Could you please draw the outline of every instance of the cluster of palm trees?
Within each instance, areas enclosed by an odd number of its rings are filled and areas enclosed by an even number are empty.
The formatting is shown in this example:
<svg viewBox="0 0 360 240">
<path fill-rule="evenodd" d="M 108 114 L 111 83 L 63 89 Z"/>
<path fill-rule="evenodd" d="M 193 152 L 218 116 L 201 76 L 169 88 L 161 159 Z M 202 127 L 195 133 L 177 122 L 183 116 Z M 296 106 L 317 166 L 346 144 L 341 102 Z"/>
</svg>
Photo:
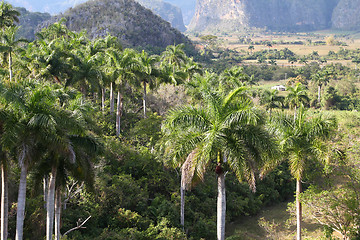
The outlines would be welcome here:
<svg viewBox="0 0 360 240">
<path fill-rule="evenodd" d="M 237 77 L 227 79 L 228 87 L 224 87 L 222 81 L 213 81 L 214 75 L 205 75 L 198 80 L 198 96 L 200 95 L 198 104 L 179 107 L 169 112 L 163 124 L 164 139 L 162 144 L 167 164 L 182 168 L 181 192 L 181 223 L 184 227 L 184 218 L 185 192 L 196 179 L 203 179 L 206 171 L 211 170 L 215 171 L 217 175 L 218 187 L 217 222 L 217 240 L 225 240 L 225 216 L 226 208 L 225 185 L 225 176 L 228 171 L 234 172 L 238 179 L 247 181 L 251 189 L 256 190 L 256 180 L 284 160 L 288 160 L 292 174 L 297 182 L 296 194 L 298 215 L 297 224 L 297 239 L 301 239 L 301 204 L 299 198 L 301 191 L 301 182 L 306 165 L 313 160 L 322 160 L 326 159 L 327 148 L 325 142 L 330 138 L 336 127 L 336 120 L 330 116 L 318 115 L 308 115 L 304 107 L 308 100 L 304 87 L 300 83 L 289 89 L 289 94 L 285 99 L 292 110 L 286 114 L 282 111 L 267 115 L 262 112 L 253 103 L 249 89 L 241 74 L 235 74 L 233 68 L 233 73 L 226 72 L 223 77 L 235 75 Z M 269 92 L 265 93 L 267 101 L 264 105 L 268 109 L 283 101 L 276 96 L 276 92 Z"/>
<path fill-rule="evenodd" d="M 122 49 L 117 38 L 109 35 L 103 39 L 98 39 L 91 41 L 87 39 L 84 32 L 76 33 L 69 31 L 61 21 L 43 30 L 37 34 L 38 39 L 28 45 L 17 57 L 19 66 L 17 75 L 21 79 L 28 76 L 57 83 L 66 87 L 70 86 L 79 90 L 85 98 L 90 98 L 97 103 L 97 96 L 101 94 L 101 109 L 105 111 L 106 96 L 110 96 L 110 115 L 116 114 L 116 136 L 120 136 L 121 124 L 121 118 L 123 110 L 123 100 L 126 92 L 142 91 L 143 99 L 143 113 L 145 119 L 147 114 L 147 92 L 163 83 L 181 84 L 195 71 L 199 70 L 200 66 L 191 59 L 186 56 L 183 49 L 185 45 L 169 45 L 161 55 L 150 55 L 144 51 L 138 52 L 130 48 Z"/>
<path fill-rule="evenodd" d="M 1 112 L 0 129 L 0 148 L 2 176 L 1 231 L 1 240 L 8 238 L 8 167 L 20 167 L 20 176 L 17 207 L 16 239 L 23 239 L 23 231 L 25 210 L 27 175 L 31 171 L 44 180 L 45 186 L 44 192 L 47 216 L 46 227 L 46 239 L 52 239 L 55 224 L 55 238 L 60 240 L 61 193 L 70 177 L 77 180 L 91 183 L 93 179 L 91 160 L 96 157 L 98 145 L 94 138 L 89 119 L 90 109 L 87 105 L 88 100 L 99 105 L 99 110 L 106 111 L 106 97 L 110 96 L 110 116 L 116 115 L 116 137 L 120 136 L 120 121 L 123 109 L 123 99 L 127 90 L 143 92 L 143 117 L 147 117 L 147 91 L 163 83 L 179 84 L 190 78 L 193 72 L 200 71 L 200 66 L 184 54 L 184 45 L 170 46 L 160 55 L 150 55 L 144 51 L 138 52 L 132 49 L 123 49 L 117 38 L 109 35 L 103 39 L 89 40 L 84 32 L 75 33 L 66 28 L 63 20 L 45 28 L 37 34 L 37 39 L 30 43 L 24 39 L 16 38 L 18 27 L 13 23 L 18 21 L 19 13 L 9 4 L 2 2 L 0 6 L 0 15 L 1 39 L 0 50 L 2 54 L 1 71 L 2 79 L 0 87 Z M 101 94 L 101 101 L 97 98 Z"/>
<path fill-rule="evenodd" d="M 25 211 L 27 176 L 30 170 L 41 179 L 48 179 L 44 195 L 46 195 L 47 227 L 46 226 L 47 239 L 52 239 L 54 222 L 54 211 L 58 211 L 61 207 L 61 200 L 60 195 L 69 177 L 91 183 L 92 179 L 92 169 L 91 162 L 98 148 L 89 128 L 89 124 L 85 117 L 88 113 L 85 107 L 79 107 L 81 96 L 54 86 L 34 81 L 24 81 L 16 84 L 7 82 L 1 84 L 1 130 L 0 134 L 1 142 L 2 194 L 1 218 L 2 230 L 2 239 L 7 239 L 7 217 L 8 203 L 7 191 L 8 184 L 7 173 L 9 167 L 16 167 L 16 161 L 20 171 L 20 177 L 18 194 L 16 224 L 16 234 L 15 239 L 23 239 L 23 231 Z M 60 234 L 59 230 L 60 219 L 55 222 L 58 231 L 54 234 L 59 240 Z"/>
</svg>

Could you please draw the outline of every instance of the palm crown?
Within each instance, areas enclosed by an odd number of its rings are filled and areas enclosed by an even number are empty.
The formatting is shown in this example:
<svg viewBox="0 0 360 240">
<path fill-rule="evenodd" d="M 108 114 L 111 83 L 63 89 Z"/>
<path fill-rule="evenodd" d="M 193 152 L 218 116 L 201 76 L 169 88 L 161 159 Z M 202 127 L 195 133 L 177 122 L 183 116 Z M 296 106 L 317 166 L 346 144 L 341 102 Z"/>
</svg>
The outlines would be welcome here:
<svg viewBox="0 0 360 240">
<path fill-rule="evenodd" d="M 264 128 L 264 122 L 259 111 L 254 109 L 250 100 L 239 96 L 245 89 L 243 86 L 234 90 L 225 96 L 218 92 L 208 91 L 203 90 L 202 95 L 205 105 L 196 107 L 190 106 L 181 107 L 170 112 L 164 125 L 163 128 L 167 135 L 172 139 L 168 147 L 168 152 L 174 162 L 182 157 L 182 159 L 195 149 L 197 154 L 194 154 L 193 167 L 197 175 L 202 178 L 207 166 L 212 162 L 216 161 L 223 165 L 226 165 L 235 172 L 239 180 L 244 179 L 248 180 L 251 186 L 255 189 L 255 170 L 259 167 L 263 167 L 265 160 L 272 156 L 276 148 L 272 145 L 271 138 L 266 132 Z"/>
</svg>

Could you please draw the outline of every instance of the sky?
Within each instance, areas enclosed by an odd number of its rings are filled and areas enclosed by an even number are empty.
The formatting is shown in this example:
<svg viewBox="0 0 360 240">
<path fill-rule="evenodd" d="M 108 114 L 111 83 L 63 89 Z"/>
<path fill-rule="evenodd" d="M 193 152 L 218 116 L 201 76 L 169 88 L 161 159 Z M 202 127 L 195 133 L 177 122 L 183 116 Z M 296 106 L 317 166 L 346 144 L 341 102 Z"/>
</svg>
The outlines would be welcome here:
<svg viewBox="0 0 360 240">
<path fill-rule="evenodd" d="M 7 2 L 11 4 L 15 7 L 24 7 L 28 10 L 34 12 L 47 12 L 53 15 L 64 11 L 71 7 L 73 7 L 80 3 L 87 1 L 85 0 L 6 0 Z"/>
<path fill-rule="evenodd" d="M 88 0 L 4 0 L 11 4 L 15 7 L 24 7 L 28 10 L 34 12 L 47 12 L 53 15 L 62 12 L 66 11 L 68 8 L 76 6 L 76 5 L 87 1 Z M 165 0 L 165 2 L 169 2 L 182 8 L 183 12 L 190 9 L 194 9 L 196 0 Z"/>
<path fill-rule="evenodd" d="M 68 8 L 76 6 L 76 5 L 87 1 L 88 0 L 4 0 L 11 4 L 15 7 L 23 7 L 32 12 L 46 12 L 52 14 L 50 15 L 55 15 L 60 13 L 64 13 Z M 187 25 L 189 24 L 194 12 L 196 0 L 163 0 L 181 8 L 182 10 L 184 23 Z"/>
</svg>

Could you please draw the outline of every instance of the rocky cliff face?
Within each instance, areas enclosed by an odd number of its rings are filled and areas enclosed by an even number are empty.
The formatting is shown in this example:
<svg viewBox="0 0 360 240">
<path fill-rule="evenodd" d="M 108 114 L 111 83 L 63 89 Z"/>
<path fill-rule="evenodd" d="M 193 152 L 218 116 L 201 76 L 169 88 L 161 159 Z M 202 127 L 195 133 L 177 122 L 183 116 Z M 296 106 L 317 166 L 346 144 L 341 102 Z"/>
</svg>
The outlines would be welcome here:
<svg viewBox="0 0 360 240">
<path fill-rule="evenodd" d="M 277 30 L 297 31 L 306 30 L 311 30 L 328 28 L 330 26 L 332 11 L 333 6 L 336 1 L 328 0 L 269 0 L 267 1 L 263 0 L 248 1 L 249 10 L 248 11 L 251 26 L 260 27 L 266 27 L 270 29 Z"/>
<path fill-rule="evenodd" d="M 184 24 L 182 13 L 180 8 L 168 3 L 161 0 L 135 0 L 137 1 L 142 5 L 147 8 L 151 10 L 162 18 L 170 23 L 172 27 L 173 27 L 183 32 L 183 31 L 187 30 Z"/>
<path fill-rule="evenodd" d="M 233 31 L 241 27 L 255 27 L 266 28 L 274 30 L 297 31 L 304 31 L 324 29 L 332 27 L 343 29 L 360 29 L 360 0 L 198 0 L 195 14 L 189 27 L 189 30 L 196 31 Z"/>
<path fill-rule="evenodd" d="M 341 0 L 337 6 L 335 7 L 332 18 L 332 27 L 337 29 L 352 30 L 359 30 L 360 28 L 360 0 Z"/>
<path fill-rule="evenodd" d="M 249 16 L 247 12 L 247 0 L 198 0 L 197 2 L 194 16 L 188 28 L 189 30 L 200 31 L 205 31 L 214 29 L 231 30 L 237 25 L 240 26 L 248 26 L 249 22 Z"/>
<path fill-rule="evenodd" d="M 189 25 L 190 22 L 195 12 L 195 10 L 196 0 L 185 0 L 187 1 L 181 0 L 165 0 L 165 1 L 170 3 L 181 8 L 183 17 L 183 20 L 185 25 Z"/>
</svg>

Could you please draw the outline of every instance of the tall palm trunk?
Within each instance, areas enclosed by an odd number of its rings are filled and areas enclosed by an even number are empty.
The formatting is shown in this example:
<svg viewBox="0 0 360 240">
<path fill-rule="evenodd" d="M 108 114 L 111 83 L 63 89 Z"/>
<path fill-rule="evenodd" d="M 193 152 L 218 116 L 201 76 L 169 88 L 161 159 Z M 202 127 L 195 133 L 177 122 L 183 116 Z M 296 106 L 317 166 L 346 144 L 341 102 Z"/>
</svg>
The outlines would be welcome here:
<svg viewBox="0 0 360 240">
<path fill-rule="evenodd" d="M 184 218 L 185 212 L 184 214 L 185 210 L 185 188 L 182 183 L 180 189 L 181 201 L 180 222 L 184 230 Z M 183 175 L 182 173 L 182 177 L 183 179 Z"/>
<path fill-rule="evenodd" d="M 301 203 L 299 198 L 302 190 L 301 181 L 301 179 L 297 179 L 296 182 L 296 204 L 297 222 L 297 240 L 301 240 L 301 230 L 302 212 L 302 208 Z"/>
<path fill-rule="evenodd" d="M 52 168 L 52 170 L 49 181 L 48 193 L 47 202 L 47 213 L 46 232 L 46 240 L 52 240 L 53 229 L 54 221 L 54 212 L 55 188 L 56 176 L 57 170 L 55 164 Z"/>
<path fill-rule="evenodd" d="M 143 81 L 143 106 L 144 118 L 146 118 L 146 103 L 147 99 L 145 98 L 147 98 L 146 85 L 146 81 Z"/>
<path fill-rule="evenodd" d="M 11 82 L 13 77 L 12 66 L 12 55 L 10 50 L 9 55 L 9 70 L 10 82 Z"/>
<path fill-rule="evenodd" d="M 105 101 L 106 89 L 104 87 L 101 89 L 102 97 L 101 95 L 102 99 L 101 97 L 102 102 L 101 107 L 103 113 L 105 109 Z"/>
<path fill-rule="evenodd" d="M 225 240 L 225 226 L 226 206 L 226 202 L 225 183 L 225 175 L 223 172 L 219 174 L 218 175 L 217 179 L 218 183 L 218 188 L 217 207 L 217 240 Z"/>
<path fill-rule="evenodd" d="M 56 190 L 55 201 L 55 240 L 60 240 L 61 234 L 60 230 L 61 226 L 61 193 L 61 189 L 59 186 Z"/>
<path fill-rule="evenodd" d="M 7 240 L 8 230 L 8 176 L 6 163 L 5 159 L 2 160 L 4 161 L 1 165 L 2 186 L 1 201 L 1 240 Z"/>
<path fill-rule="evenodd" d="M 121 95 L 119 90 L 118 89 L 117 98 L 117 103 L 116 120 L 116 136 L 119 137 L 120 135 L 120 125 L 121 127 L 120 123 L 122 112 L 123 99 L 122 95 Z"/>
<path fill-rule="evenodd" d="M 296 121 L 297 115 L 297 107 L 295 104 L 294 111 L 294 123 Z"/>
<path fill-rule="evenodd" d="M 114 112 L 114 101 L 115 103 L 113 89 L 113 84 L 111 81 L 110 86 L 110 114 L 112 115 Z"/>
<path fill-rule="evenodd" d="M 17 208 L 16 229 L 16 235 L 15 239 L 18 240 L 22 240 L 23 238 L 23 229 L 25 214 L 26 191 L 26 188 L 27 180 L 26 180 L 28 168 L 28 163 L 27 161 L 23 161 L 21 165 L 21 169 L 19 186 L 18 199 Z"/>
<path fill-rule="evenodd" d="M 48 188 L 48 176 L 44 176 L 43 181 L 43 192 L 44 208 L 46 212 L 47 210 L 47 194 L 48 190 L 47 192 Z"/>
<path fill-rule="evenodd" d="M 320 107 L 321 101 L 321 85 L 318 85 L 318 103 Z"/>
</svg>

